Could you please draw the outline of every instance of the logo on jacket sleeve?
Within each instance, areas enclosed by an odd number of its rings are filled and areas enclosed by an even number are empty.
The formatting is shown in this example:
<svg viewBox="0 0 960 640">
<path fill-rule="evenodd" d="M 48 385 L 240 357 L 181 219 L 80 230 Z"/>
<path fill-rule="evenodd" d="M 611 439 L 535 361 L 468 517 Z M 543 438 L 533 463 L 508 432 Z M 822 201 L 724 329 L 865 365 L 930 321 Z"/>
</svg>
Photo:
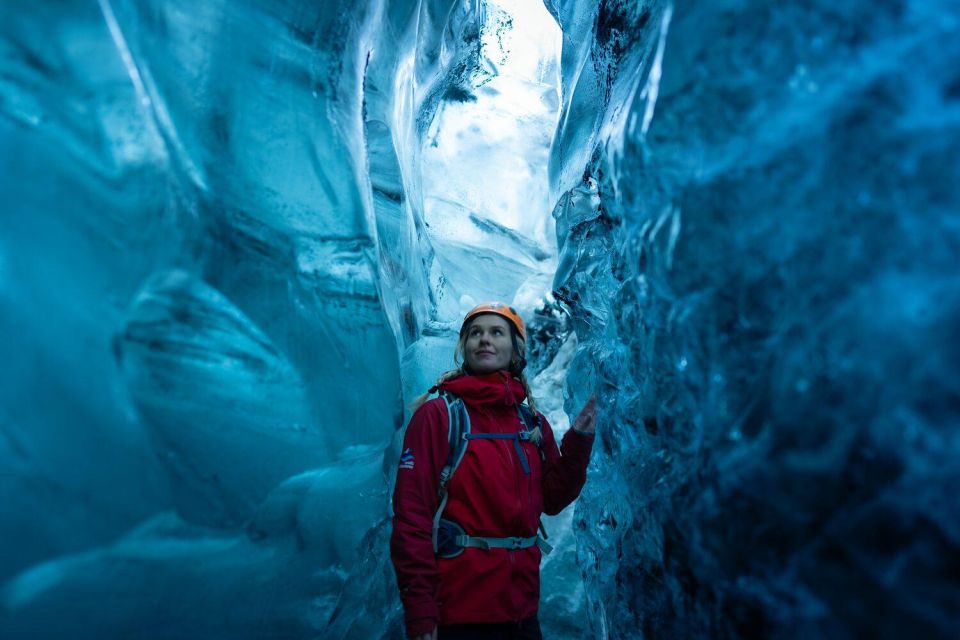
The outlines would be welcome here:
<svg viewBox="0 0 960 640">
<path fill-rule="evenodd" d="M 411 448 L 408 448 L 403 451 L 400 459 L 399 468 L 402 469 L 414 469 L 414 456 Z"/>
</svg>

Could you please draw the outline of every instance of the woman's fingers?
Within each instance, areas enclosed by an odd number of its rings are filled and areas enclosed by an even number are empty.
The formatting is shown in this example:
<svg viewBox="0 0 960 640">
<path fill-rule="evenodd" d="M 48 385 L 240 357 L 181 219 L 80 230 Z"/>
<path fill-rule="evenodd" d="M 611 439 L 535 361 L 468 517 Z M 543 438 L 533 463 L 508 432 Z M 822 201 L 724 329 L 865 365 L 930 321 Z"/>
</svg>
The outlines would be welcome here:
<svg viewBox="0 0 960 640">
<path fill-rule="evenodd" d="M 578 432 L 590 434 L 595 432 L 596 404 L 596 396 L 592 395 L 575 420 L 573 426 Z"/>
<path fill-rule="evenodd" d="M 596 395 L 592 394 L 584 407 L 583 411 L 588 411 L 593 418 L 596 412 Z"/>
</svg>

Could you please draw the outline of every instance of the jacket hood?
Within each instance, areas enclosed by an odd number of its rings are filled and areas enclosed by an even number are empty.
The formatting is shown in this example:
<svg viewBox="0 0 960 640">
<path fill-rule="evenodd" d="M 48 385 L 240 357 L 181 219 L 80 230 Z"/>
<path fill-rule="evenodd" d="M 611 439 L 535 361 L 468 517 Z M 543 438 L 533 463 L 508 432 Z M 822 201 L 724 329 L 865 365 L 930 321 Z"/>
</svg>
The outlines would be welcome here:
<svg viewBox="0 0 960 640">
<path fill-rule="evenodd" d="M 438 388 L 461 397 L 466 403 L 476 405 L 488 405 L 515 406 L 521 404 L 526 396 L 523 384 L 506 371 L 501 371 L 477 376 L 467 375 L 441 383 Z"/>
</svg>

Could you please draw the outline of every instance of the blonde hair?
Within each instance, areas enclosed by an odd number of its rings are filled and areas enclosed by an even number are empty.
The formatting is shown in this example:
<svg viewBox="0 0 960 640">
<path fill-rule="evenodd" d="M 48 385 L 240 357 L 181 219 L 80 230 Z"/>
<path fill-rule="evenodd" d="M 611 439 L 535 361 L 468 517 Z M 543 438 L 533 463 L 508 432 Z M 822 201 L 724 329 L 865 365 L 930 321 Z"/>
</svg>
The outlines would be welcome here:
<svg viewBox="0 0 960 640">
<path fill-rule="evenodd" d="M 454 352 L 454 362 L 457 368 L 446 371 L 438 378 L 434 386 L 424 393 L 416 398 L 410 406 L 411 412 L 415 412 L 428 400 L 430 395 L 435 392 L 442 383 L 462 377 L 468 374 L 464 367 L 465 343 L 467 339 L 468 330 L 471 323 L 463 327 Z M 511 369 L 518 368 L 525 356 L 526 348 L 525 340 L 518 334 L 511 324 L 511 334 L 513 338 L 514 351 L 511 363 Z M 525 373 L 521 369 L 517 372 L 510 371 L 521 383 L 524 389 L 528 406 L 535 412 L 537 411 L 534 399 Z"/>
</svg>

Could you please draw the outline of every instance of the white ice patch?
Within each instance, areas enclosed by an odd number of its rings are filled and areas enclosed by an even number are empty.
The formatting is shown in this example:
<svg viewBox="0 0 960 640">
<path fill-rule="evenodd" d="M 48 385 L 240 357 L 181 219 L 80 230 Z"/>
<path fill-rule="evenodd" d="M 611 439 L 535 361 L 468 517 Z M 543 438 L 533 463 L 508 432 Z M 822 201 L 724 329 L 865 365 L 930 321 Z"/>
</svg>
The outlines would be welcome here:
<svg viewBox="0 0 960 640">
<path fill-rule="evenodd" d="M 557 250 L 549 194 L 547 170 L 549 151 L 557 121 L 561 31 L 542 3 L 513 0 L 498 0 L 486 4 L 486 19 L 481 38 L 482 70 L 475 75 L 470 94 L 459 101 L 449 100 L 441 105 L 430 128 L 423 156 L 424 216 L 431 241 L 456 292 L 483 300 L 495 298 L 510 300 L 532 272 L 554 273 Z M 464 247 L 479 249 L 491 259 L 479 268 L 472 280 L 462 282 L 465 270 L 457 264 Z"/>
</svg>

